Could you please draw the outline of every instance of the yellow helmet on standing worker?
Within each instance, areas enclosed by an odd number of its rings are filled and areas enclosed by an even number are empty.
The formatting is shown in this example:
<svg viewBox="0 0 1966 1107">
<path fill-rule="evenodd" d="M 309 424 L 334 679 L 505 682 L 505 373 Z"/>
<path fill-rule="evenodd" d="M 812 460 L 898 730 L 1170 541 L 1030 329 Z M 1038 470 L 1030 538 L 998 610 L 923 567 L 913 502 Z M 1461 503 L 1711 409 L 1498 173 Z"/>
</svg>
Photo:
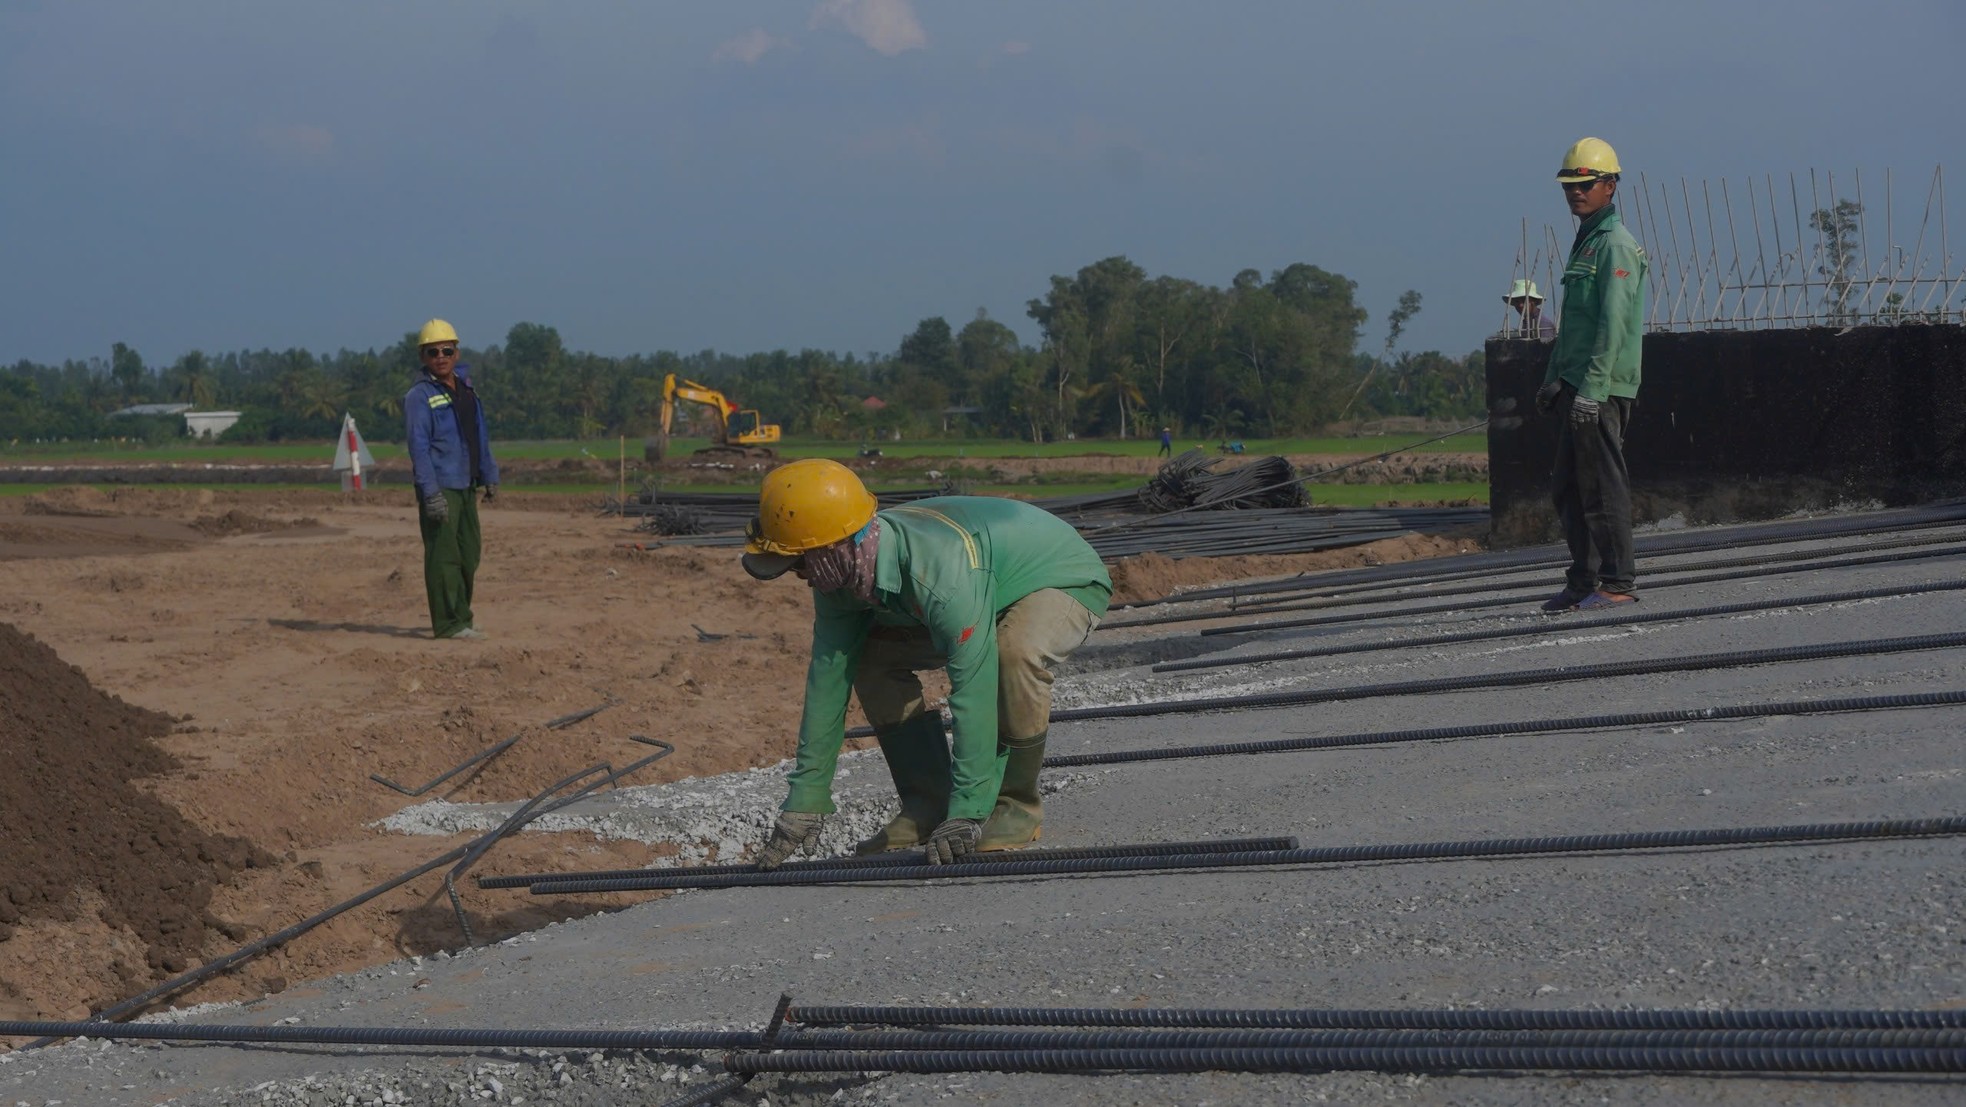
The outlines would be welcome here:
<svg viewBox="0 0 1966 1107">
<path fill-rule="evenodd" d="M 1559 170 L 1558 179 L 1560 183 L 1577 183 L 1596 180 L 1603 177 L 1614 177 L 1622 174 L 1617 155 L 1611 146 L 1603 140 L 1595 137 L 1586 137 L 1573 144 L 1566 153 Z"/>
<path fill-rule="evenodd" d="M 749 524 L 743 564 L 747 572 L 759 579 L 770 579 L 784 573 L 803 553 L 851 538 L 871 522 L 879 505 L 857 475 L 844 465 L 824 458 L 799 459 L 770 471 L 764 478 L 757 517 Z"/>
<path fill-rule="evenodd" d="M 423 325 L 419 334 L 418 343 L 419 347 L 446 342 L 454 343 L 458 341 L 458 334 L 452 325 L 443 319 L 432 318 Z"/>
</svg>

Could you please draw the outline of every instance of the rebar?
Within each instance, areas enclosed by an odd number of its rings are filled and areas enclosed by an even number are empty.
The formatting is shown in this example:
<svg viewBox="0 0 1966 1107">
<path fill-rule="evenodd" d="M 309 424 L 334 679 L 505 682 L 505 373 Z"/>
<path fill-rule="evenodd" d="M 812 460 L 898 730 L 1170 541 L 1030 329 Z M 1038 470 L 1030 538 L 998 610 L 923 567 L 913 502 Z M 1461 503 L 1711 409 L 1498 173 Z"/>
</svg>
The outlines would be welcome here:
<svg viewBox="0 0 1966 1107">
<path fill-rule="evenodd" d="M 1151 668 L 1154 673 L 1190 671 L 1223 667 L 1238 667 L 1272 662 L 1552 634 L 1560 629 L 1617 627 L 1716 617 L 1751 612 L 1920 595 L 1966 589 L 1966 580 L 1953 580 L 1724 604 L 1708 605 L 1673 610 L 1601 615 L 1593 612 L 1566 613 L 1562 618 L 1538 617 L 1531 625 L 1499 627 L 1360 643 L 1339 643 L 1264 652 L 1223 655 L 1157 663 Z"/>
<path fill-rule="evenodd" d="M 1521 1030 L 1852 1029 L 1966 1029 L 1966 1009 L 1906 1010 L 1828 1009 L 1286 1009 L 859 1006 L 793 1004 L 787 1017 L 804 1026 L 1058 1026 L 1091 1027 Z"/>
<path fill-rule="evenodd" d="M 1843 823 L 1642 832 L 1484 840 L 1304 848 L 1236 854 L 1149 856 L 1050 861 L 1041 860 L 885 867 L 850 870 L 757 873 L 745 875 L 549 882 L 532 885 L 533 895 L 769 886 L 803 886 L 896 881 L 1103 874 L 1108 873 L 1341 864 L 1367 862 L 1460 860 L 1478 858 L 1723 847 L 1869 839 L 1950 836 L 1966 833 L 1966 817 L 1942 817 Z"/>
<path fill-rule="evenodd" d="M 1774 570 L 1755 568 L 1718 571 L 1677 578 L 1647 582 L 1647 590 L 1653 590 L 1790 573 L 1814 572 L 1842 568 L 1954 556 L 1966 553 L 1966 546 L 1941 546 L 1829 559 L 1786 565 Z M 1548 593 L 1544 591 L 1399 609 L 1392 611 L 1359 613 L 1280 620 L 1201 629 L 1198 633 L 1203 636 L 1252 633 L 1284 629 L 1333 625 L 1399 616 L 1442 613 L 1532 604 Z"/>
<path fill-rule="evenodd" d="M 379 774 L 370 774 L 371 779 L 407 796 L 414 797 L 425 794 L 467 769 L 490 760 L 513 746 L 531 731 L 523 730 L 518 733 L 474 755 L 422 785 L 414 788 L 403 785 Z M 557 730 L 591 717 L 615 705 L 615 701 L 611 700 L 595 707 L 560 717 L 543 724 L 544 729 Z"/>
<path fill-rule="evenodd" d="M 1076 1073 L 1114 1071 L 1180 1073 L 1216 1071 L 1314 1073 L 1337 1071 L 1437 1072 L 1521 1070 L 1682 1072 L 1966 1073 L 1966 1049 L 1760 1049 L 1544 1047 L 1448 1047 L 1392 1046 L 1371 1048 L 1139 1050 L 930 1051 L 738 1053 L 725 1058 L 731 1072 L 898 1072 L 922 1074 L 964 1072 Z"/>
<path fill-rule="evenodd" d="M 1253 755 L 1415 742 L 1557 733 L 1793 715 L 1810 715 L 1966 705 L 1966 690 L 1948 691 L 1810 701 L 1800 701 L 1593 715 L 1567 718 L 1476 724 L 1252 741 L 1047 756 L 1042 765 L 1047 768 L 1232 755 Z"/>
<path fill-rule="evenodd" d="M 1256 850 L 1297 848 L 1296 837 L 1262 837 L 1254 838 L 1112 846 L 989 852 L 971 855 L 977 862 L 995 862 L 1040 856 L 1051 859 L 1174 854 L 1243 852 Z M 478 878 L 478 886 L 484 889 L 528 887 L 541 882 L 574 879 L 618 879 L 653 875 L 660 876 L 682 875 L 699 876 L 741 874 L 761 871 L 754 862 L 717 865 L 532 874 Z M 789 862 L 780 865 L 776 871 L 807 871 L 926 864 L 925 853 L 916 849 L 869 856 L 841 857 Z"/>
</svg>

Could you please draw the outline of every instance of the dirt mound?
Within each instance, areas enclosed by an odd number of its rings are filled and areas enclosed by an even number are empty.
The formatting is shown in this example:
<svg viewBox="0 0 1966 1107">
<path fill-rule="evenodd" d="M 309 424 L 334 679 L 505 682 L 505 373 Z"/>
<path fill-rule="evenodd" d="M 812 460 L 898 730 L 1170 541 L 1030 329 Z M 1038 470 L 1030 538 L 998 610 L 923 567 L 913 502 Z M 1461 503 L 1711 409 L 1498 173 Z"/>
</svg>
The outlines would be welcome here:
<svg viewBox="0 0 1966 1107">
<path fill-rule="evenodd" d="M 98 489 L 83 485 L 70 485 L 26 497 L 22 513 L 32 515 L 100 517 L 118 514 L 112 497 Z"/>
<path fill-rule="evenodd" d="M 177 762 L 151 742 L 171 730 L 173 719 L 104 694 L 47 646 L 6 623 L 0 623 L 0 762 L 8 766 L 0 780 L 0 953 L 0 999 L 35 1003 L 7 970 L 32 952 L 21 947 L 37 922 L 99 922 L 134 939 L 125 945 L 135 964 L 120 960 L 113 972 L 130 990 L 184 969 L 203 955 L 214 884 L 230 881 L 238 870 L 272 860 L 242 840 L 209 836 L 134 782 L 175 769 Z"/>
<path fill-rule="evenodd" d="M 235 508 L 216 516 L 201 516 L 188 524 L 201 533 L 214 537 L 226 537 L 245 534 L 257 534 L 320 526 L 317 519 L 309 518 L 290 520 L 272 519 Z"/>
<path fill-rule="evenodd" d="M 1353 547 L 1293 555 L 1256 555 L 1173 559 L 1155 552 L 1122 559 L 1111 566 L 1115 604 L 1149 602 L 1185 589 L 1261 579 L 1275 579 L 1303 573 L 1383 564 L 1465 553 L 1484 548 L 1486 543 L 1474 536 L 1408 535 Z"/>
</svg>

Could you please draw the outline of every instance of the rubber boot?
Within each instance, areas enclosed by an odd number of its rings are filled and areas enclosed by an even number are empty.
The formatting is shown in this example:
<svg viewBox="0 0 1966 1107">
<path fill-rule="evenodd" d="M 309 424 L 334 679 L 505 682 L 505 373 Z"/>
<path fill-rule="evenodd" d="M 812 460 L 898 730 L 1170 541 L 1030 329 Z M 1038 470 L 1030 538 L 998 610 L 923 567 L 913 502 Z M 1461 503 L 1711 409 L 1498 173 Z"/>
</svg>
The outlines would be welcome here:
<svg viewBox="0 0 1966 1107">
<path fill-rule="evenodd" d="M 984 827 L 978 848 L 982 851 L 1012 850 L 1027 846 L 1039 840 L 1043 814 L 1038 785 L 1038 777 L 1044 758 L 1047 734 L 1041 734 L 1014 745 L 1007 744 L 1005 769 L 996 804 Z"/>
<path fill-rule="evenodd" d="M 900 811 L 882 830 L 855 845 L 855 854 L 866 855 L 918 846 L 946 817 L 953 786 L 947 739 L 941 714 L 932 711 L 891 728 L 878 728 L 876 735 L 900 800 Z"/>
</svg>

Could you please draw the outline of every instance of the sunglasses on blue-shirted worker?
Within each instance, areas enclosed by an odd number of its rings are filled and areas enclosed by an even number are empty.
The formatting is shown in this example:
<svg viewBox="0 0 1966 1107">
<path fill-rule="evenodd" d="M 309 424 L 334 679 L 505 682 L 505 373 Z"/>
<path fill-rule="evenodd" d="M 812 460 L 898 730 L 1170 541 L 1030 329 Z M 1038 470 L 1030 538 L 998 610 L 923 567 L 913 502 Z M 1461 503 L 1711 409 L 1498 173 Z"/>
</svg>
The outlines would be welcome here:
<svg viewBox="0 0 1966 1107">
<path fill-rule="evenodd" d="M 457 353 L 457 346 L 443 346 L 426 348 L 422 352 L 423 357 L 455 357 Z"/>
</svg>

